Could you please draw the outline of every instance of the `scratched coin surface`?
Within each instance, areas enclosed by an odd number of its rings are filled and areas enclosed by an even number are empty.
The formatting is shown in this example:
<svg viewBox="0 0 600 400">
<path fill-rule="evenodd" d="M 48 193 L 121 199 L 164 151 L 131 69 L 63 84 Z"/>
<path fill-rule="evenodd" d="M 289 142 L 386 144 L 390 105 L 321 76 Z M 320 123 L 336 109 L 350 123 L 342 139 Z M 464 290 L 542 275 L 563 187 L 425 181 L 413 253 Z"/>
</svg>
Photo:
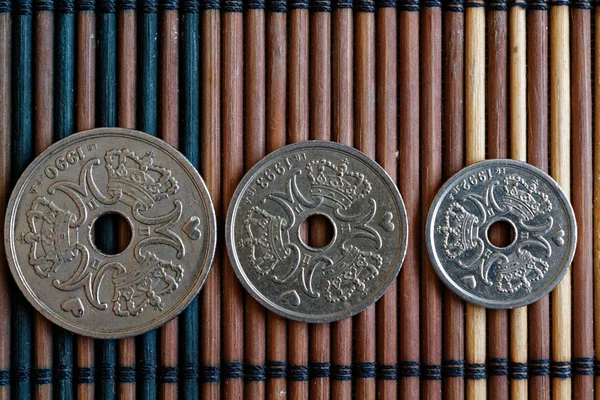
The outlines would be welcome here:
<svg viewBox="0 0 600 400">
<path fill-rule="evenodd" d="M 5 225 L 5 245 L 10 268 L 21 290 L 34 307 L 53 322 L 75 333 L 100 338 L 115 338 L 139 334 L 163 324 L 181 312 L 200 290 L 210 269 L 216 242 L 216 224 L 214 210 L 207 188 L 198 173 L 185 157 L 164 142 L 145 133 L 115 128 L 101 128 L 75 134 L 54 144 L 33 161 L 18 181 L 9 201 Z M 106 254 L 97 247 L 98 233 L 94 227 L 99 218 L 108 214 L 118 215 L 125 220 L 131 231 L 131 240 L 116 254 Z"/>
<path fill-rule="evenodd" d="M 575 251 L 577 231 L 573 210 L 563 191 L 553 179 L 542 171 L 524 162 L 503 159 L 485 161 L 474 164 L 462 170 L 445 183 L 436 196 L 429 211 L 426 228 L 426 240 L 429 254 L 436 272 L 445 284 L 465 300 L 489 308 L 515 308 L 535 302 L 553 289 L 567 272 Z M 496 243 L 489 237 L 490 227 L 497 223 L 504 223 L 506 241 L 502 243 Z"/>
<path fill-rule="evenodd" d="M 405 254 L 407 239 L 406 213 L 402 199 L 394 183 L 380 166 L 361 152 L 339 144 L 328 142 L 312 141 L 286 146 L 262 159 L 244 177 L 237 188 L 229 207 L 226 224 L 226 241 L 231 262 L 238 277 L 246 289 L 267 308 L 285 317 L 306 322 L 329 322 L 357 314 L 381 297 L 398 274 Z M 320 216 L 331 225 L 331 241 L 323 247 L 313 247 L 305 235 L 304 222 L 315 214 Z"/>
</svg>

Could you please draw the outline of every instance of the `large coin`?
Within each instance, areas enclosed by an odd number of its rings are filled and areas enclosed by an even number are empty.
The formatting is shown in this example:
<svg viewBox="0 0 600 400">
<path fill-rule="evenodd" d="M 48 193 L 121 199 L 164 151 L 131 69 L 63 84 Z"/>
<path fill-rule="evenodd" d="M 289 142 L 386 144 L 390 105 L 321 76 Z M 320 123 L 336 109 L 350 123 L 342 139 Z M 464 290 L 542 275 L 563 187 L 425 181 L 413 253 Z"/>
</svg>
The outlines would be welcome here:
<svg viewBox="0 0 600 400">
<path fill-rule="evenodd" d="M 271 154 L 255 165 L 240 182 L 229 207 L 226 224 L 226 241 L 233 268 L 245 288 L 265 307 L 285 317 L 308 322 L 329 322 L 357 314 L 381 297 L 399 272 L 405 253 L 408 234 L 404 204 L 394 183 L 381 167 L 361 152 L 336 143 L 312 141 L 286 146 Z M 302 223 L 313 215 L 321 215 L 332 224 L 332 237 L 329 244 L 321 248 L 311 247 L 301 232 Z"/>
<path fill-rule="evenodd" d="M 115 338 L 139 334 L 161 325 L 181 312 L 199 291 L 210 269 L 216 241 L 216 224 L 213 206 L 206 187 L 198 173 L 185 157 L 164 142 L 141 132 L 114 128 L 102 128 L 75 134 L 51 146 L 32 162 L 18 181 L 9 201 L 5 226 L 6 237 L 5 242 L 9 265 L 19 287 L 36 309 L 53 322 L 75 333 L 100 338 Z M 131 241 L 119 254 L 106 254 L 95 245 L 94 225 L 100 217 L 109 213 L 118 215 L 125 219 L 131 230 Z"/>
<path fill-rule="evenodd" d="M 499 160 L 489 160 L 474 164 L 462 170 L 445 183 L 436 196 L 430 209 L 426 229 L 427 247 L 436 272 L 446 285 L 465 300 L 489 308 L 513 308 L 526 305 L 538 300 L 553 289 L 567 272 L 573 257 L 576 245 L 576 222 L 573 210 L 563 191 L 553 179 L 542 171 L 524 162 L 503 159 Z M 490 226 L 501 221 L 511 232 L 507 232 L 512 238 L 506 246 L 491 241 L 489 236 Z"/>
</svg>

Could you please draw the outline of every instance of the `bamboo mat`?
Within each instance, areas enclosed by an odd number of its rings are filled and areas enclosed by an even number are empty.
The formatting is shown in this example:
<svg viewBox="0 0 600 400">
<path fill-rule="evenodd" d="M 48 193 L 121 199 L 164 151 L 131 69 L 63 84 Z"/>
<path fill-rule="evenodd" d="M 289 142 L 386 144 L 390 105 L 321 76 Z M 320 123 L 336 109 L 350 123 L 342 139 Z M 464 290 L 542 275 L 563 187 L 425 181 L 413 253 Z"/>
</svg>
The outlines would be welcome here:
<svg viewBox="0 0 600 400">
<path fill-rule="evenodd" d="M 329 324 L 307 324 L 288 320 L 266 311 L 242 289 L 228 261 L 221 234 L 211 274 L 198 298 L 177 318 L 157 330 L 135 338 L 105 341 L 71 335 L 35 313 L 18 291 L 3 256 L 0 260 L 0 398 L 138 398 L 357 399 L 511 399 L 600 399 L 600 365 L 594 350 L 600 339 L 600 289 L 600 156 L 600 105 L 600 61 L 599 10 L 587 0 L 488 0 L 334 0 L 139 0 L 0 0 L 0 213 L 3 217 L 11 186 L 32 159 L 54 141 L 78 131 L 101 126 L 119 126 L 142 130 L 175 146 L 199 169 L 211 193 L 221 233 L 228 205 L 242 175 L 265 155 L 287 144 L 311 139 L 332 140 L 356 147 L 381 164 L 397 184 L 406 204 L 410 234 L 406 258 L 398 279 L 379 302 L 353 318 Z M 466 165 L 483 159 L 507 157 L 526 161 L 552 174 L 571 199 L 578 221 L 578 245 L 571 271 L 553 293 L 534 304 L 515 310 L 488 310 L 463 302 L 439 282 L 429 260 L 423 237 L 424 224 L 432 199 L 443 182 Z M 124 243 L 124 227 L 110 220 L 99 229 L 109 233 L 103 247 L 116 249 Z M 318 220 L 301 233 L 315 245 L 326 240 L 327 228 Z M 493 232 L 501 241 L 505 231 Z"/>
</svg>

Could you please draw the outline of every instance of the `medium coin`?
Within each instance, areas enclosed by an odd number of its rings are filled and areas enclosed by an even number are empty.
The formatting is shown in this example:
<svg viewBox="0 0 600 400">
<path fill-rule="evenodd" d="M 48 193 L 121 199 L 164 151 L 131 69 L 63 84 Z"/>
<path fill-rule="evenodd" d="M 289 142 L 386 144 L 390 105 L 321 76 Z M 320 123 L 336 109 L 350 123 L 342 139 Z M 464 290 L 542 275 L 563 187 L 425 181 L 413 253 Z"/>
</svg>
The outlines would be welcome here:
<svg viewBox="0 0 600 400">
<path fill-rule="evenodd" d="M 536 301 L 551 291 L 560 281 L 568 270 L 576 247 L 577 231 L 574 213 L 569 201 L 557 183 L 544 172 L 524 162 L 501 159 L 495 159 L 477 163 L 463 169 L 446 182 L 435 197 L 429 212 L 426 228 L 427 247 L 435 270 L 444 283 L 458 295 L 468 301 L 485 307 L 502 309 L 520 307 Z M 511 240 L 496 244 L 490 236 L 490 228 L 497 223 L 503 223 Z"/>
<path fill-rule="evenodd" d="M 101 128 L 75 134 L 54 144 L 36 158 L 19 179 L 10 198 L 5 225 L 5 247 L 10 268 L 19 287 L 33 306 L 54 323 L 75 333 L 98 338 L 116 338 L 139 334 L 157 327 L 180 313 L 200 290 L 210 270 L 216 242 L 216 223 L 214 210 L 207 188 L 196 170 L 182 155 L 163 141 L 141 132 L 115 128 Z M 131 232 L 131 239 L 118 254 L 109 254 L 98 248 L 94 226 L 100 219 L 109 214 L 122 219 Z"/>
<path fill-rule="evenodd" d="M 226 242 L 231 262 L 238 277 L 246 289 L 263 305 L 274 312 L 291 319 L 309 322 L 330 322 L 357 314 L 381 297 L 398 274 L 406 251 L 407 233 L 406 213 L 402 199 L 394 183 L 380 166 L 361 152 L 336 143 L 312 141 L 286 146 L 272 153 L 255 165 L 244 177 L 237 188 L 229 207 L 226 224 Z M 329 244 L 318 248 L 311 246 L 303 226 L 305 221 L 317 214 L 331 225 L 331 239 Z"/>
</svg>

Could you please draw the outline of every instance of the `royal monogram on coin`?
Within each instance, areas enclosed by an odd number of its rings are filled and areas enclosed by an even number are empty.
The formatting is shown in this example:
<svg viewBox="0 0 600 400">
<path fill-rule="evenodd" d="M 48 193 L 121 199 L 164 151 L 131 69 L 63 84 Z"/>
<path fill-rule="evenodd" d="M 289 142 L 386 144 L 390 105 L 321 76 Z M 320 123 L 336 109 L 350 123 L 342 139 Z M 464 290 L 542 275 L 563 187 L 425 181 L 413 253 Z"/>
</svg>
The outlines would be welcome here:
<svg viewBox="0 0 600 400">
<path fill-rule="evenodd" d="M 20 288 L 28 299 L 39 311 L 53 322 L 76 333 L 99 338 L 114 338 L 139 334 L 161 325 L 181 312 L 199 291 L 210 269 L 216 241 L 216 224 L 213 206 L 206 187 L 196 170 L 180 153 L 162 141 L 144 133 L 119 128 L 100 128 L 73 135 L 56 143 L 35 159 L 18 181 L 9 202 L 5 227 L 5 243 L 10 268 Z M 116 254 L 105 254 L 95 244 L 98 235 L 111 235 L 95 229 L 96 221 L 108 214 L 121 216 L 131 230 L 131 240 Z"/>
<path fill-rule="evenodd" d="M 490 308 L 511 308 L 523 306 L 538 300 L 553 289 L 567 272 L 574 254 L 576 243 L 576 223 L 572 207 L 564 193 L 555 181 L 542 171 L 524 162 L 503 159 L 485 161 L 471 165 L 453 176 L 439 191 L 431 206 L 426 227 L 427 246 L 434 268 L 444 283 L 456 293 L 467 301 Z M 504 223 L 513 239 L 499 245 L 490 239 L 490 227 L 499 222 Z"/>
<path fill-rule="evenodd" d="M 241 181 L 230 204 L 226 225 L 226 241 L 231 262 L 238 277 L 247 290 L 264 306 L 285 317 L 308 322 L 328 322 L 341 319 L 359 313 L 382 296 L 399 272 L 405 253 L 408 234 L 404 204 L 394 183 L 379 165 L 359 151 L 336 143 L 311 141 L 287 146 L 269 155 L 252 168 Z M 318 248 L 309 245 L 307 234 L 302 228 L 304 221 L 316 215 L 325 218 L 332 225 L 332 238 L 329 244 Z"/>
</svg>

